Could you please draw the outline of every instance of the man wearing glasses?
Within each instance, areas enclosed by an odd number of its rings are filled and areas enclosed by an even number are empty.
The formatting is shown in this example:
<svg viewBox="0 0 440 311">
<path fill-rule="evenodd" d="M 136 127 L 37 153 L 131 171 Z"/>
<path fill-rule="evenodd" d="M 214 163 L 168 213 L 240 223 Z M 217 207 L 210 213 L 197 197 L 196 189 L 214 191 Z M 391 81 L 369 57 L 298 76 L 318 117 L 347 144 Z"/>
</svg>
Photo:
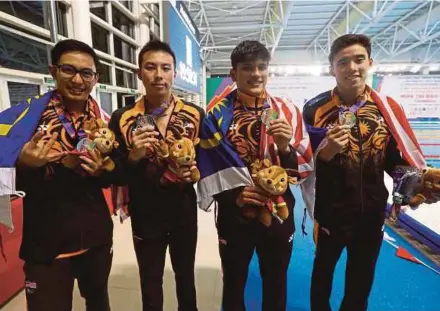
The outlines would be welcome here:
<svg viewBox="0 0 440 311">
<path fill-rule="evenodd" d="M 56 82 L 56 90 L 29 100 L 4 112 L 0 117 L 13 113 L 15 108 L 24 110 L 16 122 L 24 122 L 28 129 L 19 133 L 24 137 L 17 163 L 17 187 L 26 193 L 24 201 L 23 239 L 19 256 L 25 261 L 26 293 L 28 311 L 67 311 L 72 309 L 72 295 L 74 280 L 77 279 L 81 294 L 86 302 L 86 311 L 106 311 L 110 310 L 107 286 L 112 260 L 112 236 L 113 226 L 108 208 L 101 189 L 108 186 L 109 172 L 103 173 L 102 162 L 96 149 L 87 148 L 86 156 L 81 156 L 81 167 L 70 169 L 62 164 L 63 156 L 76 149 L 79 144 L 87 135 L 83 128 L 84 123 L 100 119 L 100 109 L 90 93 L 99 79 L 96 71 L 97 57 L 93 49 L 85 43 L 74 40 L 67 40 L 57 43 L 51 52 L 52 64 L 49 69 Z"/>
</svg>

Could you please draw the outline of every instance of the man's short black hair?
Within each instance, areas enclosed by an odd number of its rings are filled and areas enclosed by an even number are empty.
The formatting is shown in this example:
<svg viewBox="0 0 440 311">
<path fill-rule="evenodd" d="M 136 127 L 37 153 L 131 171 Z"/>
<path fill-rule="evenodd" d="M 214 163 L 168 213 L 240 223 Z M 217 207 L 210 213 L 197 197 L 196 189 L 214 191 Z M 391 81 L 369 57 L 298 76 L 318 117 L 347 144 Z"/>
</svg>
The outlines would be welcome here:
<svg viewBox="0 0 440 311">
<path fill-rule="evenodd" d="M 268 50 L 263 44 L 258 41 L 252 40 L 243 41 L 236 46 L 232 52 L 230 57 L 231 59 L 231 66 L 235 69 L 238 63 L 248 61 L 253 61 L 259 59 L 269 62 L 271 58 L 270 52 Z"/>
<path fill-rule="evenodd" d="M 176 68 L 176 59 L 174 51 L 173 51 L 168 43 L 158 40 L 151 40 L 146 44 L 144 45 L 139 53 L 138 58 L 138 63 L 139 67 L 141 67 L 144 54 L 150 51 L 160 51 L 165 52 L 169 54 L 173 57 L 174 68 Z"/>
<path fill-rule="evenodd" d="M 367 50 L 368 56 L 370 59 L 371 57 L 371 41 L 369 37 L 361 34 L 347 34 L 337 38 L 333 43 L 331 47 L 330 55 L 329 56 L 329 61 L 332 65 L 335 55 L 345 48 L 352 46 L 357 44 L 362 46 Z"/>
<path fill-rule="evenodd" d="M 62 55 L 69 52 L 82 52 L 92 56 L 94 61 L 96 67 L 99 61 L 98 57 L 92 47 L 85 43 L 84 42 L 72 39 L 67 39 L 58 42 L 51 50 L 51 61 L 52 65 L 57 65 Z"/>
</svg>

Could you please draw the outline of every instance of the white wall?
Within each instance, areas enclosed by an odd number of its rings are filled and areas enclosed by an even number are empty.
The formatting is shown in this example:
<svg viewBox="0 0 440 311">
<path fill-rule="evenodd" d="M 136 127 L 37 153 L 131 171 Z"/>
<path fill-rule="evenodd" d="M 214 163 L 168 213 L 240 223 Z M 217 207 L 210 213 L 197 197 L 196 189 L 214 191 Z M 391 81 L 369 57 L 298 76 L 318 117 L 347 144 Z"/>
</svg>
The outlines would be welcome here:
<svg viewBox="0 0 440 311">
<path fill-rule="evenodd" d="M 267 89 L 270 94 L 279 97 L 288 99 L 302 110 L 304 102 L 313 98 L 323 92 L 333 89 L 336 85 L 334 77 L 328 76 L 290 76 L 286 77 L 274 77 L 270 78 L 267 85 Z"/>
</svg>

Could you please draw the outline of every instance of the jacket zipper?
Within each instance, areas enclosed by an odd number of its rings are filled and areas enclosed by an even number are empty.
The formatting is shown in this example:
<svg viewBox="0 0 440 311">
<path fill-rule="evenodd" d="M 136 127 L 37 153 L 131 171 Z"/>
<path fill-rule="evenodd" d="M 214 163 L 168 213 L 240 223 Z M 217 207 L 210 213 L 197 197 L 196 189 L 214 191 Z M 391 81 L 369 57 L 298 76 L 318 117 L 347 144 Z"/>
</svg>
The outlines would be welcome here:
<svg viewBox="0 0 440 311">
<path fill-rule="evenodd" d="M 261 139 L 261 134 L 262 136 L 261 130 L 261 126 L 258 126 L 259 123 L 257 121 L 257 125 L 256 132 L 258 141 L 262 140 Z M 255 105 L 254 107 L 255 111 L 255 115 L 257 118 L 258 120 L 258 97 L 256 97 L 255 101 Z M 257 158 L 258 158 L 261 152 L 260 148 L 260 144 L 257 144 L 257 155 L 256 153 Z"/>
<path fill-rule="evenodd" d="M 356 115 L 356 120 L 358 133 L 359 137 L 360 157 L 360 190 L 361 208 L 361 212 L 362 214 L 364 210 L 363 201 L 363 156 L 362 141 L 362 137 L 360 128 L 360 124 L 359 120 Z"/>
</svg>

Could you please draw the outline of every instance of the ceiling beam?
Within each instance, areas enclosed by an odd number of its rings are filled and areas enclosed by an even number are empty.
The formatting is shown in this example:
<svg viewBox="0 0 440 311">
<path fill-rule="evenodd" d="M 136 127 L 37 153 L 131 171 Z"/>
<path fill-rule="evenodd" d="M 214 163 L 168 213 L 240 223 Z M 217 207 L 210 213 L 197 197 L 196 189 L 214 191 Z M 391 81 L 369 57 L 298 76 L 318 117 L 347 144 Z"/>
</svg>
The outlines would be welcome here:
<svg viewBox="0 0 440 311">
<path fill-rule="evenodd" d="M 377 24 L 377 22 L 385 16 L 389 12 L 394 9 L 394 8 L 398 3 L 402 1 L 403 0 L 395 0 L 390 3 L 389 2 L 391 1 L 384 1 L 384 3 L 382 3 L 382 7 L 378 10 L 378 0 L 375 0 L 372 15 L 373 17 L 368 24 L 358 31 L 356 32 L 363 34 L 369 29 L 373 26 Z"/>
<path fill-rule="evenodd" d="M 334 30 L 332 37 L 331 35 L 331 40 L 330 45 L 339 35 L 350 33 L 353 28 L 365 18 L 371 20 L 369 13 L 373 11 L 374 6 L 375 2 L 373 1 L 364 1 L 354 4 L 348 1 L 345 9 L 345 18 L 339 22 L 339 24 L 333 26 Z"/>
<path fill-rule="evenodd" d="M 199 0 L 199 5 L 202 12 L 200 16 L 200 20 L 199 27 L 202 27 L 204 22 L 207 29 L 208 29 L 206 33 L 205 40 L 204 42 L 199 42 L 202 44 L 209 47 L 210 43 L 215 46 L 215 41 L 211 31 L 209 22 L 207 17 L 206 12 L 204 5 L 203 0 Z M 211 51 L 207 50 L 208 51 L 201 51 L 201 55 L 203 62 L 207 61 L 211 55 Z"/>
<path fill-rule="evenodd" d="M 346 8 L 348 6 L 348 2 L 346 1 L 347 2 L 343 3 L 339 9 L 333 16 L 330 20 L 318 34 L 310 43 L 308 47 L 309 48 L 313 47 L 318 40 L 327 32 L 329 28 L 333 23 Z"/>
<path fill-rule="evenodd" d="M 201 50 L 232 50 L 237 45 L 215 45 L 211 46 L 207 46 L 201 47 Z M 270 46 L 272 45 L 268 45 L 268 48 L 272 47 Z"/>
<path fill-rule="evenodd" d="M 258 35 L 259 33 L 259 31 L 258 31 L 251 32 L 246 33 L 248 34 L 237 36 L 230 36 L 226 39 L 222 41 L 217 41 L 216 39 L 216 43 L 220 46 L 225 43 L 227 43 L 233 41 L 241 41 L 245 39 L 246 38 Z"/>
<path fill-rule="evenodd" d="M 434 1 L 426 1 L 419 5 L 377 34 L 372 38 L 374 43 L 378 44 L 384 52 L 386 51 L 388 55 L 395 57 L 408 52 L 417 47 L 428 44 L 428 50 L 430 49 L 431 41 L 436 40 L 439 36 L 440 32 L 434 33 L 437 23 L 430 27 L 430 17 L 440 15 L 440 6 L 434 6 Z M 426 9 L 425 13 L 420 16 L 420 11 Z M 412 17 L 416 15 L 415 19 Z"/>
<path fill-rule="evenodd" d="M 404 25 L 400 24 L 401 28 L 396 35 L 396 40 L 402 40 L 410 34 L 414 36 L 415 33 L 420 30 L 423 30 L 422 36 L 426 35 L 429 31 L 430 21 L 434 19 L 431 17 L 436 17 L 440 16 L 440 4 L 435 7 L 433 6 L 434 2 L 430 0 L 429 8 L 427 12 L 408 23 Z"/>
<path fill-rule="evenodd" d="M 288 1 L 276 0 L 274 7 L 271 11 L 270 18 L 272 24 L 276 16 L 281 19 L 281 27 L 274 29 L 275 34 L 271 49 L 270 51 L 272 56 L 273 56 L 276 49 L 278 45 L 285 28 L 287 26 L 290 15 L 293 10 L 294 6 L 294 1 Z"/>
<path fill-rule="evenodd" d="M 409 46 L 399 50 L 395 52 L 393 56 L 397 56 L 409 51 L 419 46 L 429 42 L 431 40 L 433 40 L 440 37 L 440 30 L 432 35 L 417 42 Z"/>
<path fill-rule="evenodd" d="M 201 32 L 205 32 L 209 30 L 219 31 L 229 31 L 242 30 L 246 30 L 250 29 L 251 30 L 263 28 L 269 28 L 275 26 L 275 27 L 278 25 L 264 24 L 252 24 L 244 23 L 241 25 L 229 25 L 221 26 L 205 27 L 200 27 L 199 30 Z"/>
<path fill-rule="evenodd" d="M 328 5 L 333 13 L 326 12 L 329 18 L 314 17 L 319 21 L 326 20 L 326 26 L 308 26 L 307 13 L 300 13 L 303 7 L 300 2 L 296 1 L 274 0 L 250 2 L 254 13 L 259 8 L 258 14 L 249 15 L 248 4 L 237 4 L 237 6 L 220 6 L 208 0 L 191 0 L 191 16 L 197 16 L 197 23 L 201 21 L 199 29 L 204 39 L 201 45 L 202 54 L 206 56 L 205 60 L 212 70 L 216 71 L 217 66 L 229 66 L 229 54 L 238 42 L 247 38 L 259 40 L 266 45 L 272 54 L 276 51 L 299 53 L 305 53 L 318 62 L 327 63 L 327 56 L 332 42 L 337 36 L 347 33 L 365 33 L 371 35 L 374 27 L 375 34 L 372 38 L 376 63 L 391 60 L 395 58 L 401 61 L 413 61 L 417 59 L 424 63 L 431 63 L 440 57 L 440 34 L 439 30 L 440 20 L 440 0 L 425 0 L 410 6 L 401 6 L 407 0 L 374 0 L 368 1 L 340 0 L 334 4 Z M 215 22 L 215 18 L 222 14 L 227 17 L 240 10 L 236 19 L 228 19 L 228 23 Z M 289 26 L 289 17 L 292 21 L 294 17 L 305 22 Z M 207 9 L 206 5 L 213 6 L 212 10 Z M 248 24 L 244 24 L 244 20 L 250 20 Z M 252 33 L 252 37 L 242 36 Z M 381 25 L 380 30 L 377 30 L 377 25 Z M 227 12 L 226 7 L 232 8 Z"/>
<path fill-rule="evenodd" d="M 266 23 L 267 20 L 269 15 L 270 9 L 271 1 L 267 1 L 264 13 L 263 20 L 263 24 Z M 267 46 L 267 40 L 265 35 L 266 33 L 264 28 L 262 28 L 260 34 L 260 42 L 264 42 Z M 270 23 L 269 25 L 271 25 Z"/>
<path fill-rule="evenodd" d="M 382 30 L 371 38 L 373 40 L 382 35 L 386 33 L 391 29 L 400 23 L 405 20 L 410 16 L 417 12 L 421 9 L 425 7 L 427 5 L 429 5 L 429 2 L 422 1 L 416 8 L 415 8 L 403 16 L 393 23 L 389 25 L 389 26 Z"/>
</svg>

